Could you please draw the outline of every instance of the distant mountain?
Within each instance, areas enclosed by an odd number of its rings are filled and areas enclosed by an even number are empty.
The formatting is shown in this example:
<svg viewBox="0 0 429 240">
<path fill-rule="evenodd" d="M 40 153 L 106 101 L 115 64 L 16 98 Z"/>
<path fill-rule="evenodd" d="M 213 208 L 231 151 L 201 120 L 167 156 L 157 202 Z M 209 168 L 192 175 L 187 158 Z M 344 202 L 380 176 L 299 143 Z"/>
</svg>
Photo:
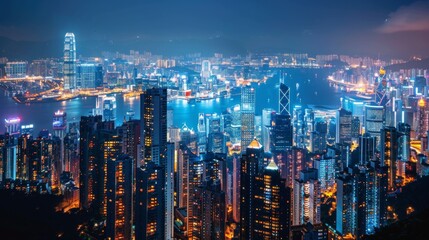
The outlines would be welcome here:
<svg viewBox="0 0 429 240">
<path fill-rule="evenodd" d="M 387 70 L 396 71 L 398 71 L 402 69 L 429 69 L 429 57 L 428 59 L 416 60 L 412 60 L 405 63 L 400 64 L 396 64 L 392 65 L 386 67 Z"/>
<path fill-rule="evenodd" d="M 239 54 L 247 53 L 246 47 L 236 41 L 222 38 L 201 39 L 179 40 L 164 40 L 142 39 L 130 39 L 117 41 L 107 40 L 80 40 L 77 35 L 76 43 L 78 56 L 100 56 L 103 51 L 127 53 L 131 50 L 135 50 L 143 52 L 148 51 L 158 54 L 170 56 L 175 56 L 198 52 L 204 55 L 211 55 L 216 52 L 220 52 L 226 55 Z M 62 57 L 63 47 L 63 39 L 55 39 L 47 41 L 18 41 L 3 37 L 0 37 L 0 57 L 6 57 L 11 60 L 28 60 L 51 57 L 56 58 Z"/>
</svg>

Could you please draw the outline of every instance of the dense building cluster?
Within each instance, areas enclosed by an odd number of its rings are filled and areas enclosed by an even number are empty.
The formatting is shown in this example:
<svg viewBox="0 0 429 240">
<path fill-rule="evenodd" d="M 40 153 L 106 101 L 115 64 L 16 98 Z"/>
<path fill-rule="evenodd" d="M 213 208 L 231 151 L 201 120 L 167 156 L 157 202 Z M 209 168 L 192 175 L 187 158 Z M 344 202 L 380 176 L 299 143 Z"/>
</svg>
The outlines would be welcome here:
<svg viewBox="0 0 429 240">
<path fill-rule="evenodd" d="M 360 239 L 395 220 L 395 211 L 389 204 L 402 187 L 422 176 L 429 175 L 428 146 L 429 117 L 427 79 L 419 76 L 415 80 L 403 81 L 381 71 L 374 81 L 373 95 L 348 94 L 341 99 L 341 107 L 336 110 L 322 109 L 316 106 L 291 105 L 290 89 L 281 73 L 278 88 L 272 91 L 278 96 L 278 110 L 264 108 L 261 115 L 256 110 L 256 89 L 245 82 L 240 86 L 240 104 L 219 113 L 199 113 L 196 132 L 185 124 L 180 128 L 173 125 L 174 111 L 166 106 L 169 99 L 167 86 L 158 81 L 155 86 L 142 83 L 140 98 L 140 119 L 135 119 L 131 113 L 120 126 L 116 126 L 116 97 L 99 95 L 93 115 L 83 116 L 77 121 L 68 123 L 67 114 L 61 110 L 53 114 L 52 133 L 43 130 L 35 137 L 31 131 L 32 126 L 20 126 L 21 118 L 5 120 L 5 134 L 0 136 L 0 176 L 2 188 L 31 193 L 64 195 L 63 210 L 77 209 L 88 213 L 93 218 L 91 231 L 82 231 L 82 235 L 113 239 L 335 239 Z M 63 68 L 64 89 L 95 88 L 104 81 L 97 83 L 97 64 L 77 63 L 74 34 L 66 34 Z M 209 60 L 201 61 L 201 74 L 207 89 L 211 89 L 212 68 Z M 19 74 L 23 67 L 21 63 L 8 63 L 8 74 Z M 330 55 L 317 58 L 321 63 L 333 59 L 356 60 L 342 56 Z M 174 60 L 159 59 L 157 64 L 167 67 L 177 64 Z M 268 66 L 279 59 L 266 60 Z M 179 87 L 186 91 L 186 80 Z"/>
</svg>

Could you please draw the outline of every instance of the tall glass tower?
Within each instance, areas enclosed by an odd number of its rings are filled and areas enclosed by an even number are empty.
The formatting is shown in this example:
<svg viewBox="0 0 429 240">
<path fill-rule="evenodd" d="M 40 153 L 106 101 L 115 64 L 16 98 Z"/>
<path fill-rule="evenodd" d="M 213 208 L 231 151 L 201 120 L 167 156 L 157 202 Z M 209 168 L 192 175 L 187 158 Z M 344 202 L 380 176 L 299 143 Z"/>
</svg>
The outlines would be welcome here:
<svg viewBox="0 0 429 240">
<path fill-rule="evenodd" d="M 246 148 L 251 142 L 255 136 L 255 89 L 250 86 L 244 86 L 241 90 L 241 142 L 242 152 L 245 152 Z"/>
<path fill-rule="evenodd" d="M 64 89 L 67 90 L 71 90 L 76 89 L 76 55 L 76 46 L 75 37 L 73 33 L 66 33 L 65 37 L 64 46 L 64 62 L 63 66 L 64 82 Z"/>
</svg>

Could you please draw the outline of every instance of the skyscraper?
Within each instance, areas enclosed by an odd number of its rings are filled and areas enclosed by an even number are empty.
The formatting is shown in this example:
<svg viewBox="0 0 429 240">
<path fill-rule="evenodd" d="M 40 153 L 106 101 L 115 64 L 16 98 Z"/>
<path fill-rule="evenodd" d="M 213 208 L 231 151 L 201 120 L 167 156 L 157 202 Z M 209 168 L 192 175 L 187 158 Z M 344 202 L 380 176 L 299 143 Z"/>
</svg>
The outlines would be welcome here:
<svg viewBox="0 0 429 240">
<path fill-rule="evenodd" d="M 254 189 L 256 185 L 255 178 L 263 169 L 264 154 L 264 150 L 261 144 L 255 139 L 254 139 L 246 149 L 246 153 L 242 155 L 241 163 L 240 190 L 240 234 L 240 239 L 254 239 L 254 232 L 253 232 L 255 221 L 255 212 L 251 210 L 255 208 L 253 200 L 254 196 Z"/>
<path fill-rule="evenodd" d="M 252 239 L 270 239 L 274 240 L 289 239 L 290 217 L 290 189 L 286 187 L 285 180 L 280 177 L 279 169 L 271 159 L 271 162 L 267 165 L 262 173 L 255 177 L 255 186 L 253 190 L 253 208 L 247 210 L 254 212 L 255 217 L 253 221 L 253 229 L 250 229 L 254 238 Z"/>
<path fill-rule="evenodd" d="M 342 108 L 337 111 L 336 120 L 337 121 L 336 128 L 336 143 L 345 144 L 351 144 L 352 132 L 352 113 Z"/>
<path fill-rule="evenodd" d="M 64 46 L 64 62 L 63 66 L 64 82 L 64 89 L 67 90 L 72 90 L 77 88 L 76 67 L 76 48 L 75 35 L 72 33 L 66 33 L 65 37 Z"/>
<path fill-rule="evenodd" d="M 293 143 L 292 139 L 293 137 L 293 129 L 291 120 L 290 115 L 273 113 L 271 117 L 271 122 L 270 145 L 270 152 L 277 154 L 284 151 L 288 148 L 292 147 Z"/>
<path fill-rule="evenodd" d="M 133 159 L 126 155 L 123 155 L 115 159 L 108 159 L 107 162 L 107 205 L 106 228 L 106 239 L 118 239 L 131 240 L 132 234 L 132 207 L 133 199 L 132 201 L 133 192 L 132 194 L 133 178 Z"/>
<path fill-rule="evenodd" d="M 255 136 L 255 89 L 250 86 L 243 86 L 241 89 L 241 142 L 242 152 L 245 152 L 247 150 L 245 148 L 248 146 Z"/>
<path fill-rule="evenodd" d="M 174 144 L 167 144 L 167 89 L 163 88 L 152 88 L 144 91 L 140 98 L 141 102 L 141 125 L 141 157 L 138 161 L 137 178 L 137 189 L 136 198 L 142 203 L 136 209 L 136 214 L 141 215 L 138 220 L 138 226 L 136 226 L 136 239 L 168 239 L 172 238 L 172 226 L 173 222 L 172 218 L 173 206 L 173 188 L 172 184 L 173 178 Z M 150 188 L 151 190 L 145 189 Z"/>
<path fill-rule="evenodd" d="M 99 116 L 82 116 L 80 123 L 80 145 L 79 149 L 80 155 L 79 173 L 80 203 L 80 208 L 88 209 L 91 206 L 98 212 L 102 213 L 105 189 L 105 173 L 106 171 L 104 161 L 104 155 L 103 146 L 105 138 L 110 135 L 109 130 L 113 130 L 113 124 L 110 122 L 102 122 L 102 116 L 98 115 Z M 102 131 L 106 131 L 107 136 Z"/>
<path fill-rule="evenodd" d="M 398 138 L 397 131 L 395 127 L 385 127 L 381 129 L 381 141 L 380 145 L 381 147 L 380 156 L 381 166 L 386 166 L 388 170 L 388 186 L 389 190 L 394 190 L 396 187 L 396 175 L 397 165 L 398 143 Z"/>
<path fill-rule="evenodd" d="M 142 162 L 140 162 L 138 166 L 145 163 L 145 162 L 152 161 L 159 165 L 163 166 L 164 164 L 166 150 L 167 136 L 167 89 L 157 88 L 148 89 L 143 93 L 142 93 L 140 98 L 141 118 L 140 117 L 142 152 Z"/>
<path fill-rule="evenodd" d="M 321 213 L 320 205 L 321 205 L 320 199 L 321 193 L 320 184 L 318 180 L 318 176 L 317 169 L 307 169 L 300 172 L 300 177 L 294 180 L 293 193 L 293 225 L 301 225 L 305 224 L 309 222 L 314 225 L 320 223 Z"/>
<path fill-rule="evenodd" d="M 143 166 L 137 168 L 136 179 L 136 190 L 134 214 L 135 236 L 135 240 L 151 239 L 155 239 L 159 240 L 166 239 L 164 236 L 165 211 L 164 206 L 164 196 L 163 188 L 165 185 L 165 180 L 164 169 L 153 162 L 149 161 Z"/>
<path fill-rule="evenodd" d="M 290 108 L 290 88 L 282 82 L 281 81 L 279 88 L 279 113 L 282 115 L 291 115 Z"/>
</svg>

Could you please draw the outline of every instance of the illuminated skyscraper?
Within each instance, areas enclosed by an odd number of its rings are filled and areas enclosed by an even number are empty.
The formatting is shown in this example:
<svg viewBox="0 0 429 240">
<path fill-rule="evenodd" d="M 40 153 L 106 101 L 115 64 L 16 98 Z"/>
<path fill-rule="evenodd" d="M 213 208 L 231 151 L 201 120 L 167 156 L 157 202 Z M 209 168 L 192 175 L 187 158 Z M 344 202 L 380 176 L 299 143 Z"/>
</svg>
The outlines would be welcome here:
<svg viewBox="0 0 429 240">
<path fill-rule="evenodd" d="M 11 118 L 9 119 L 5 119 L 5 129 L 6 133 L 10 133 L 8 134 L 12 136 L 15 135 L 19 135 L 21 128 L 20 130 L 21 119 L 19 118 Z"/>
<path fill-rule="evenodd" d="M 77 66 L 76 70 L 77 69 L 76 73 L 77 77 L 77 87 L 83 89 L 93 89 L 97 87 L 96 83 L 97 84 L 100 84 L 98 79 L 96 78 L 99 78 L 97 71 L 97 66 L 93 63 L 82 63 L 78 65 Z"/>
<path fill-rule="evenodd" d="M 95 115 L 102 115 L 103 122 L 104 121 L 115 121 L 116 119 L 116 95 L 109 95 L 111 96 L 103 95 L 99 95 L 96 100 L 96 104 Z"/>
<path fill-rule="evenodd" d="M 386 166 L 388 171 L 388 186 L 389 190 L 394 190 L 396 187 L 397 160 L 398 152 L 398 136 L 397 131 L 395 127 L 385 127 L 381 129 L 381 140 L 380 147 L 381 145 L 380 158 L 381 166 Z"/>
<path fill-rule="evenodd" d="M 352 132 L 352 113 L 342 108 L 337 111 L 336 118 L 337 123 L 336 126 L 336 143 L 345 144 L 351 144 Z"/>
<path fill-rule="evenodd" d="M 172 187 L 173 176 L 174 144 L 167 144 L 167 89 L 163 88 L 151 88 L 143 92 L 140 97 L 141 107 L 141 157 L 138 161 L 137 177 L 138 184 L 137 189 L 146 188 L 153 188 L 153 190 L 146 190 L 137 193 L 138 197 L 143 204 L 136 209 L 136 214 L 142 214 L 141 218 L 148 215 L 147 219 L 140 219 L 138 225 L 138 231 L 136 225 L 136 239 L 172 239 L 172 226 L 173 222 L 172 218 L 173 206 L 173 185 Z M 137 230 L 139 233 L 140 238 L 137 238 Z M 152 199 L 157 198 L 156 203 Z"/>
<path fill-rule="evenodd" d="M 336 221 L 336 231 L 337 231 L 344 236 L 350 234 L 356 236 L 357 222 L 357 212 L 356 208 L 357 202 L 357 184 L 355 178 L 349 173 L 343 173 L 336 179 L 337 185 L 337 193 L 336 200 L 337 198 Z"/>
<path fill-rule="evenodd" d="M 241 142 L 242 152 L 246 152 L 246 146 L 248 146 L 255 136 L 255 89 L 250 86 L 243 86 L 241 89 Z"/>
<path fill-rule="evenodd" d="M 225 240 L 225 230 L 226 226 L 225 222 L 226 218 L 226 209 L 225 192 L 221 190 L 220 180 L 210 180 L 205 182 L 205 184 L 198 189 L 199 192 L 197 201 L 199 206 L 201 206 L 201 210 L 199 214 L 198 218 L 201 223 L 201 230 L 198 236 L 199 239 Z"/>
<path fill-rule="evenodd" d="M 385 119 L 384 114 L 384 107 L 375 105 L 366 104 L 365 106 L 364 115 L 364 124 L 365 132 L 368 133 L 377 138 L 377 149 L 379 149 L 380 144 L 380 129 L 382 129 L 383 128 Z"/>
<path fill-rule="evenodd" d="M 263 163 L 264 161 L 264 150 L 261 144 L 255 139 L 247 146 L 246 153 L 242 155 L 241 163 L 240 178 L 240 235 L 240 239 L 254 239 L 254 230 L 253 232 L 255 221 L 255 211 L 252 210 L 255 208 L 253 198 L 254 200 L 254 189 L 256 185 L 255 181 L 255 177 L 260 174 L 264 167 Z"/>
<path fill-rule="evenodd" d="M 98 115 L 99 116 L 82 116 L 80 123 L 80 145 L 79 149 L 80 155 L 79 170 L 80 208 L 87 209 L 91 207 L 97 212 L 103 213 L 103 205 L 105 189 L 105 179 L 106 165 L 104 161 L 105 158 L 103 148 L 104 141 L 108 136 L 113 135 L 109 130 L 113 130 L 113 122 L 102 122 L 102 116 Z"/>
<path fill-rule="evenodd" d="M 64 62 L 63 66 L 64 82 L 64 89 L 67 90 L 72 90 L 77 88 L 76 67 L 76 46 L 75 35 L 72 33 L 66 33 L 65 37 L 64 46 Z"/>
<path fill-rule="evenodd" d="M 292 142 L 293 134 L 293 129 L 291 120 L 290 115 L 285 115 L 273 113 L 271 116 L 271 122 L 270 145 L 270 151 L 273 153 L 278 154 L 281 152 L 286 151 L 286 149 L 292 147 L 293 141 Z"/>
<path fill-rule="evenodd" d="M 159 165 L 163 166 L 164 164 L 166 148 L 167 138 L 167 89 L 153 88 L 145 91 L 140 97 L 141 105 L 140 103 L 141 113 L 140 123 L 141 129 L 142 159 L 143 161 L 138 166 L 148 161 L 152 161 Z"/>
<path fill-rule="evenodd" d="M 60 111 L 55 112 L 53 118 L 53 124 L 54 136 L 56 136 L 62 139 L 66 136 L 65 135 L 67 127 L 67 118 L 66 120 L 67 115 L 65 112 L 58 110 Z"/>
<path fill-rule="evenodd" d="M 291 115 L 290 106 L 290 89 L 284 82 L 284 80 L 282 76 L 281 81 L 279 88 L 279 113 L 282 115 Z"/>
<path fill-rule="evenodd" d="M 107 184 L 106 182 L 107 189 L 107 205 L 106 228 L 106 239 L 117 239 L 132 240 L 132 211 L 133 195 L 132 191 L 133 181 L 133 159 L 125 155 L 123 155 L 115 159 L 107 159 Z"/>
<path fill-rule="evenodd" d="M 207 144 L 207 138 L 205 121 L 205 117 L 203 113 L 200 113 L 198 117 L 198 126 L 197 124 L 198 131 L 198 153 L 204 153 L 206 152 Z"/>
<path fill-rule="evenodd" d="M 376 142 L 376 138 L 371 136 L 369 133 L 365 133 L 364 135 L 359 137 L 359 145 L 360 155 L 359 164 L 363 166 L 371 162 L 376 160 L 376 148 L 377 144 Z"/>
<path fill-rule="evenodd" d="M 321 193 L 320 184 L 318 180 L 318 174 L 317 169 L 309 169 L 300 171 L 300 177 L 294 180 L 293 193 L 293 225 L 301 225 L 305 224 L 309 222 L 314 225 L 320 223 L 321 213 L 320 204 L 321 206 L 320 196 L 321 198 Z"/>
<path fill-rule="evenodd" d="M 418 100 L 418 104 L 417 108 L 418 112 L 417 119 L 417 128 L 416 133 L 418 138 L 420 138 L 426 135 L 427 130 L 428 132 L 429 124 L 429 119 L 428 115 L 426 111 L 426 100 L 422 98 Z"/>
<path fill-rule="evenodd" d="M 253 228 L 248 230 L 252 232 L 253 239 L 270 239 L 274 240 L 289 239 L 290 217 L 290 189 L 286 187 L 285 180 L 280 177 L 279 169 L 273 161 L 271 161 L 261 174 L 255 177 L 255 185 L 252 190 L 254 195 L 252 204 L 253 208 L 247 210 L 254 212 L 255 217 L 252 224 Z"/>
<path fill-rule="evenodd" d="M 165 213 L 164 212 L 164 195 L 163 188 L 165 185 L 165 180 L 164 169 L 153 162 L 149 161 L 143 166 L 137 168 L 136 179 L 136 197 L 134 210 L 135 240 L 152 239 L 165 239 L 164 234 Z"/>
<path fill-rule="evenodd" d="M 314 163 L 314 168 L 316 168 L 318 173 L 318 179 L 320 183 L 320 188 L 322 193 L 329 189 L 333 187 L 335 182 L 335 159 L 333 158 L 323 157 L 320 159 L 315 159 L 313 165 Z"/>
</svg>

